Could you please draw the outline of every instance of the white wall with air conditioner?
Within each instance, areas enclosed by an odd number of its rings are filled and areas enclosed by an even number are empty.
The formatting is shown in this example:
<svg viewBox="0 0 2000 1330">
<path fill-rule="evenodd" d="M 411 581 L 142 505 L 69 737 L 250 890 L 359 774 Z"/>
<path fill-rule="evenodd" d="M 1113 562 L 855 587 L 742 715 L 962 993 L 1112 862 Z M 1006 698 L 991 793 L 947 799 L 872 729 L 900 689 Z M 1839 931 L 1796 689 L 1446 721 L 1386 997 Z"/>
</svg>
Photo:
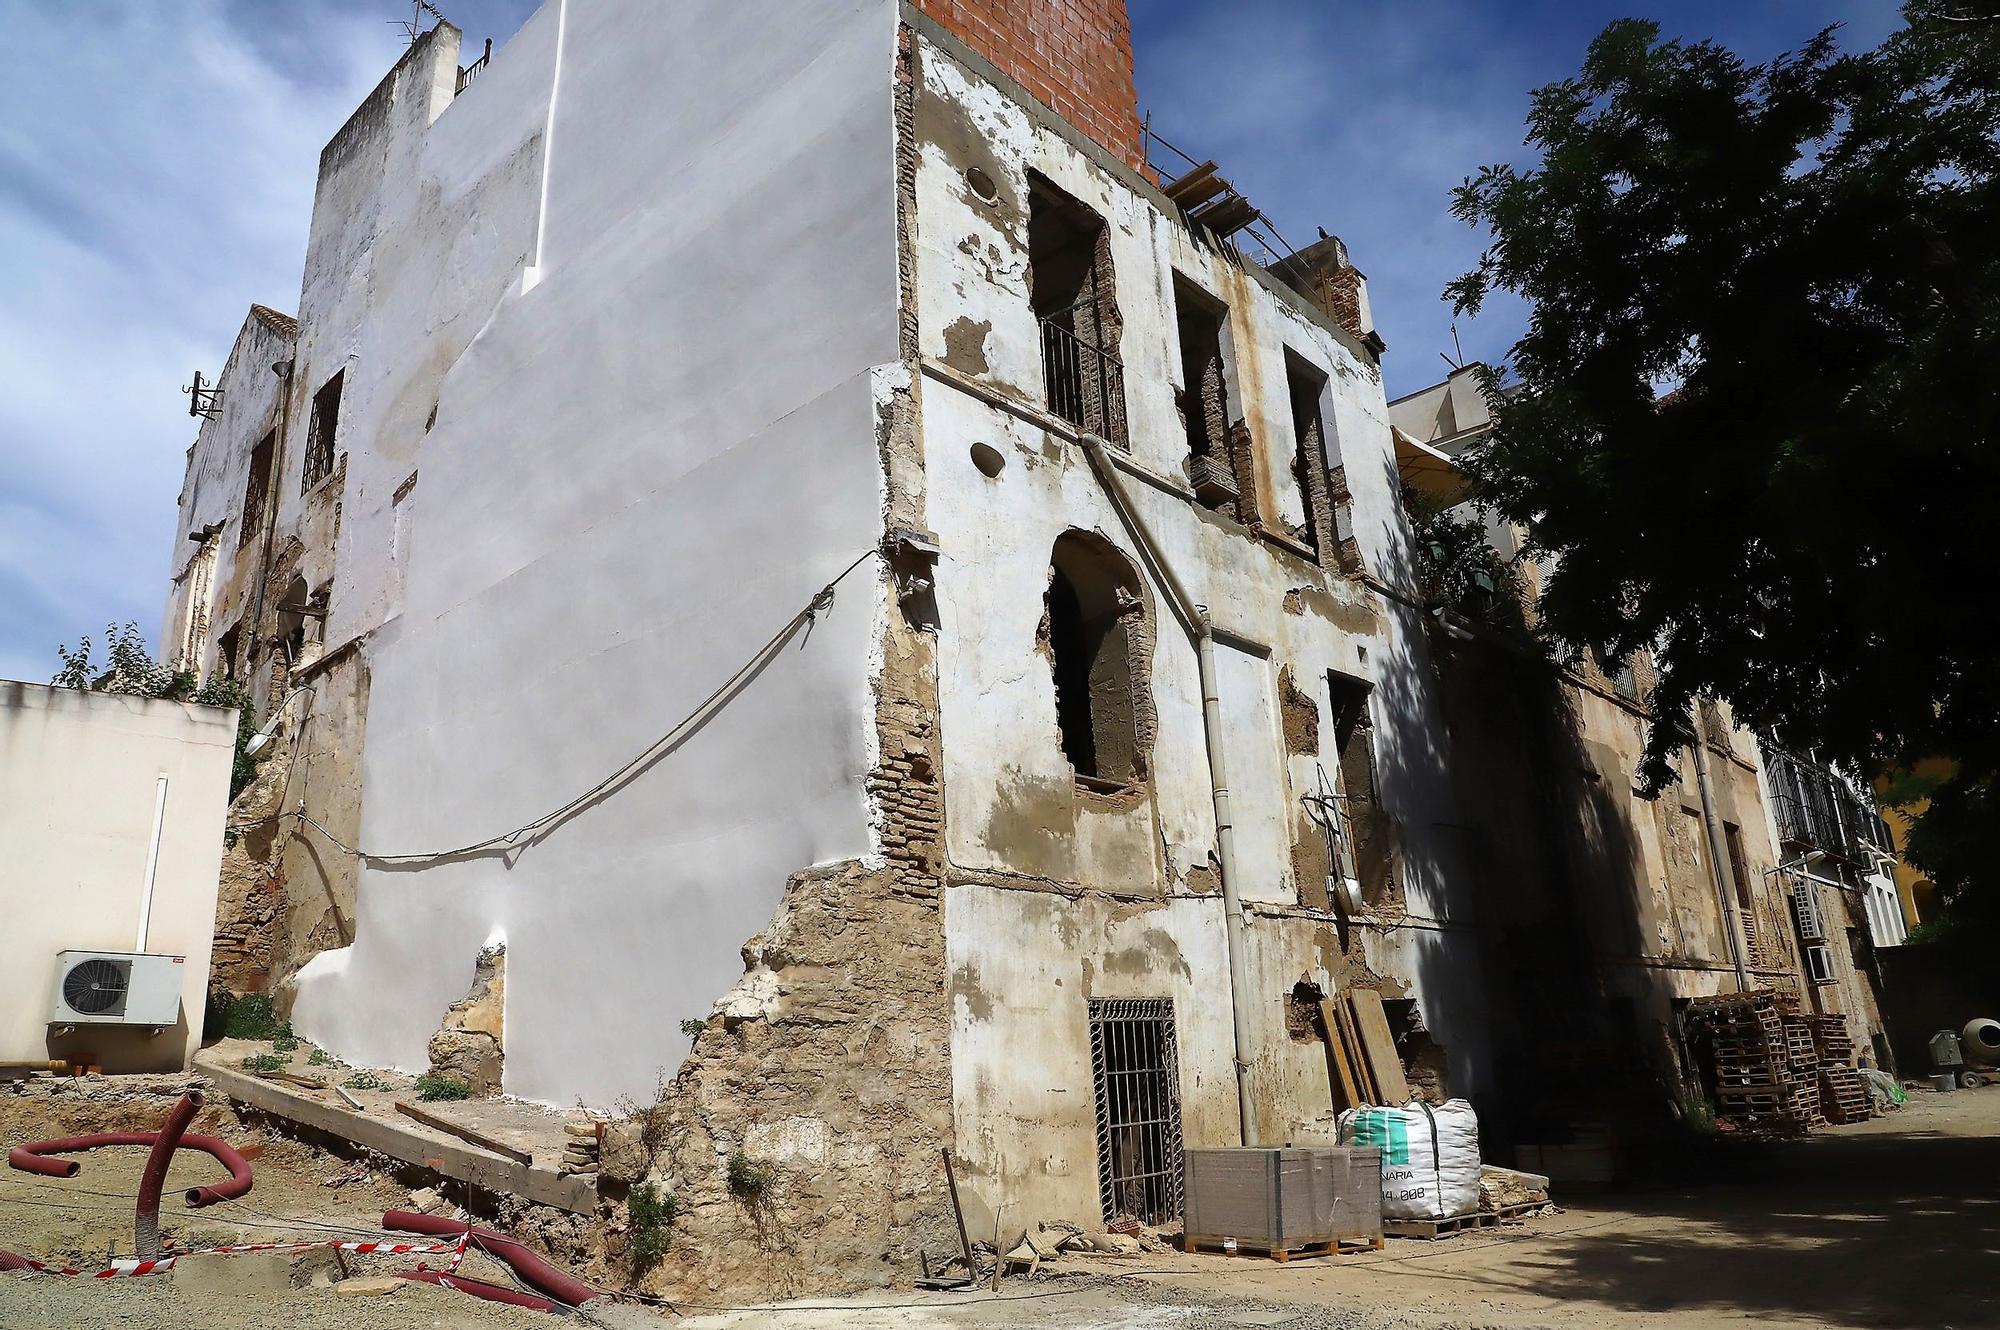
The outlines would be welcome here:
<svg viewBox="0 0 2000 1330">
<path fill-rule="evenodd" d="M 0 680 L 0 941 L 0 1061 L 57 1059 L 98 1061 L 108 1071 L 170 1071 L 184 1068 L 198 1043 L 205 995 L 237 715 L 228 709 Z M 157 1036 L 142 1028 L 89 1024 L 61 1036 L 49 1024 L 58 953 L 67 950 L 136 951 L 162 776 L 166 781 L 145 950 L 184 956 L 179 1020 Z"/>
</svg>

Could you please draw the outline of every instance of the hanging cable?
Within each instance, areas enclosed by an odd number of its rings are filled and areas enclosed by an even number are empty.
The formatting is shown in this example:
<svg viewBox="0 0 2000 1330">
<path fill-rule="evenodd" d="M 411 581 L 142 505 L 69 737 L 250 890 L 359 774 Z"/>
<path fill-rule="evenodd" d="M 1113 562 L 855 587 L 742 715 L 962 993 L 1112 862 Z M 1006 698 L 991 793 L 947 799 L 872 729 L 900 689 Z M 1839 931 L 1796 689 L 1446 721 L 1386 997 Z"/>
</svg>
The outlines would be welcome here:
<svg viewBox="0 0 2000 1330">
<path fill-rule="evenodd" d="M 879 551 L 871 549 L 860 554 L 823 587 L 740 667 L 705 697 L 687 716 L 598 783 L 551 811 L 506 832 L 447 850 L 380 853 L 346 844 L 301 808 L 280 816 L 295 816 L 342 852 L 368 864 L 413 864 L 519 850 L 551 831 L 584 806 L 617 789 L 677 745 L 681 739 L 733 697 L 737 690 L 799 633 L 810 628 L 817 616 L 832 605 L 838 584 Z"/>
</svg>

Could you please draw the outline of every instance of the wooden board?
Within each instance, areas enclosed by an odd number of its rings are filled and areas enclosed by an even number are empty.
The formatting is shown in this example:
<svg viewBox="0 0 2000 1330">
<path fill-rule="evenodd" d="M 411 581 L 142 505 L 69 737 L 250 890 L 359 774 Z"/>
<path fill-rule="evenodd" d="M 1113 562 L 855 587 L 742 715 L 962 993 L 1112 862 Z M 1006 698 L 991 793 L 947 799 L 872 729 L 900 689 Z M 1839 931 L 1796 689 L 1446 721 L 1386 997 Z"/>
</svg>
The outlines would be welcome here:
<svg viewBox="0 0 2000 1330">
<path fill-rule="evenodd" d="M 1384 1103 L 1396 1106 L 1404 1105 L 1411 1095 L 1378 992 L 1372 989 L 1353 989 L 1348 996 L 1354 1011 L 1356 1028 L 1378 1089 L 1385 1096 Z"/>
<path fill-rule="evenodd" d="M 397 1112 L 434 1129 L 459 1138 L 481 1148 L 524 1165 L 532 1166 L 532 1155 L 495 1138 L 399 1100 L 392 1105 Z"/>
<path fill-rule="evenodd" d="M 1379 1104 L 1384 1102 L 1360 1042 L 1352 1011 L 1346 1001 L 1338 1001 L 1335 1006 L 1336 1016 L 1345 1052 L 1364 1103 Z"/>
<path fill-rule="evenodd" d="M 1320 1015 L 1327 1046 L 1327 1054 L 1333 1091 L 1341 1098 L 1334 1108 L 1358 1107 L 1364 1102 L 1352 1068 L 1347 1059 L 1332 999 L 1322 999 L 1319 1004 Z"/>
</svg>

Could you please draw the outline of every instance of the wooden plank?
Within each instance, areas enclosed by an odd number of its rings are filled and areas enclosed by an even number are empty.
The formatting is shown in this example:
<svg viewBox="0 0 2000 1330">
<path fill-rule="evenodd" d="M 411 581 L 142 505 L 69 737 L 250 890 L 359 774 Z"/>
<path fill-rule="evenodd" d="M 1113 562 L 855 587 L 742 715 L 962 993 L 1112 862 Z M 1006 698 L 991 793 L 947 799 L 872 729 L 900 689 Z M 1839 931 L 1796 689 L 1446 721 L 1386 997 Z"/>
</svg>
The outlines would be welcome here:
<svg viewBox="0 0 2000 1330">
<path fill-rule="evenodd" d="M 1332 1000 L 1323 998 L 1319 1004 L 1322 1031 L 1327 1043 L 1327 1058 L 1331 1074 L 1332 1088 L 1342 1101 L 1333 1105 L 1337 1109 L 1362 1106 L 1361 1092 L 1345 1055 Z"/>
<path fill-rule="evenodd" d="M 1399 1107 L 1408 1101 L 1410 1092 L 1378 992 L 1372 989 L 1353 989 L 1348 996 L 1354 1011 L 1357 1032 L 1361 1040 L 1379 1090 L 1386 1096 L 1386 1103 Z"/>
<path fill-rule="evenodd" d="M 1346 1055 L 1365 1104 L 1383 1104 L 1379 1086 L 1375 1082 L 1372 1070 L 1361 1045 L 1351 1009 L 1345 1001 L 1340 1001 L 1334 1006 Z"/>
<path fill-rule="evenodd" d="M 524 1165 L 532 1165 L 533 1161 L 531 1154 L 472 1129 L 453 1122 L 403 1101 L 395 1101 L 394 1106 L 396 1111 L 420 1123 L 459 1138 L 481 1148 Z"/>
<path fill-rule="evenodd" d="M 961 1243 L 962 1256 L 966 1266 L 969 1284 L 977 1273 L 963 1211 L 951 1151 L 944 1147 L 941 1152 L 951 1202 Z"/>
</svg>

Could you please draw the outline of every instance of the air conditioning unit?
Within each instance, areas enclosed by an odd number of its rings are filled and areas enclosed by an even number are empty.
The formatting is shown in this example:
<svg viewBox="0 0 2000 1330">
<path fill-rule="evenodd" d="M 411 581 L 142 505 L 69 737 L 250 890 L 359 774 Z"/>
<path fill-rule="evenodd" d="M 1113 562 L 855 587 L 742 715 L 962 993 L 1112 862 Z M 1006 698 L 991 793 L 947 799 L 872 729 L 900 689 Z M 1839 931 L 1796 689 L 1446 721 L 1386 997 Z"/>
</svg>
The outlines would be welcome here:
<svg viewBox="0 0 2000 1330">
<path fill-rule="evenodd" d="M 55 991 L 49 1025 L 80 1025 L 84 1024 L 171 1027 L 178 1021 L 186 957 L 179 955 L 70 950 L 57 956 Z"/>
</svg>

